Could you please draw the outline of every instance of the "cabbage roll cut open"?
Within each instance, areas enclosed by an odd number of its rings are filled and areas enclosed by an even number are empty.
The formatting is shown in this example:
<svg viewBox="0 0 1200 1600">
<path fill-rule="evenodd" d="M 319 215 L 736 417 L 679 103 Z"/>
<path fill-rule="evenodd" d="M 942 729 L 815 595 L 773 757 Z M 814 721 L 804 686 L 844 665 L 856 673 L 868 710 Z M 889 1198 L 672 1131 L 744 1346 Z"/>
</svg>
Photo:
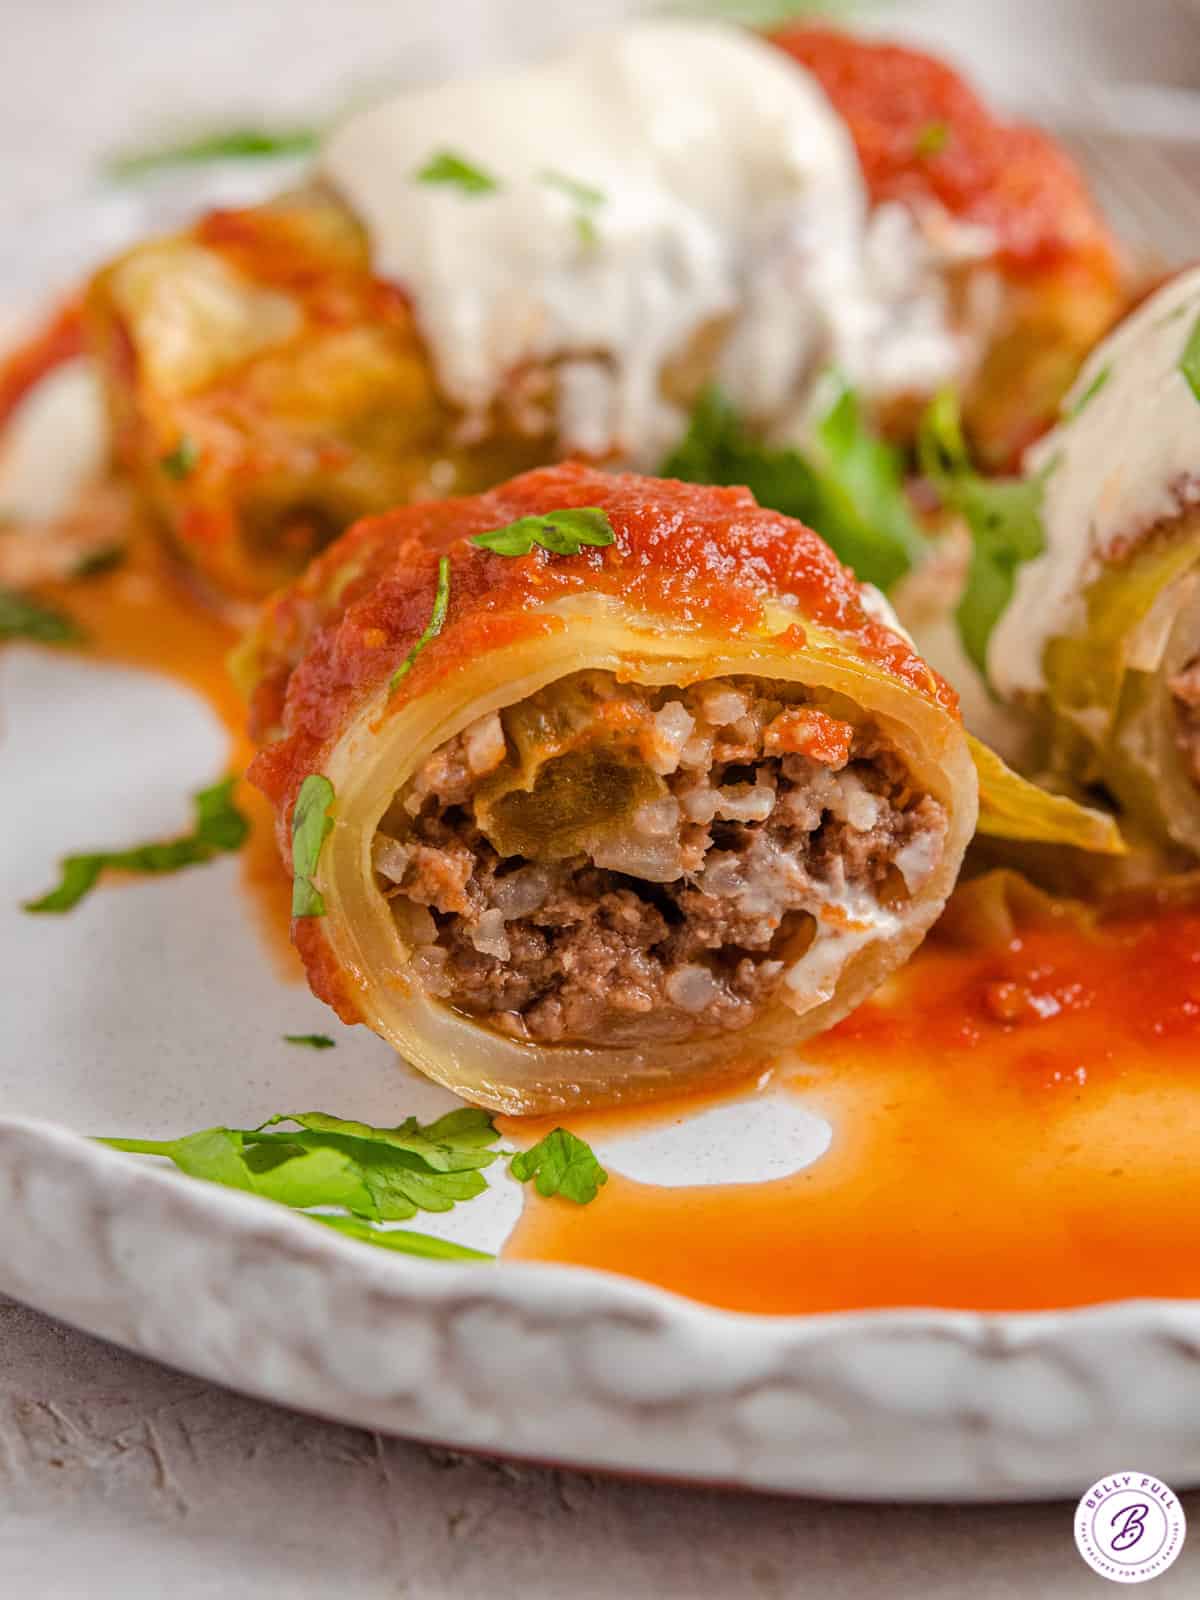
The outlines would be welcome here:
<svg viewBox="0 0 1200 1600">
<path fill-rule="evenodd" d="M 1135 831 L 1173 856 L 1200 855 L 1200 269 L 1189 270 L 1160 289 L 1092 353 L 1067 401 L 1063 422 L 1026 457 L 1027 476 L 1041 482 L 1041 553 L 1019 569 L 1012 598 L 990 637 L 987 676 L 1002 696 L 1036 711 L 1044 741 L 1041 763 L 1081 787 L 1101 786 L 1111 794 Z"/>
<path fill-rule="evenodd" d="M 366 1022 L 429 1075 L 485 1105 L 521 1113 L 667 1092 L 750 1067 L 843 1017 L 909 955 L 944 905 L 977 818 L 977 781 L 953 696 L 819 540 L 798 522 L 759 508 L 748 492 L 605 474 L 572 464 L 535 471 L 479 497 L 412 506 L 357 525 L 270 605 L 240 656 L 263 749 L 251 775 L 277 808 L 280 845 L 296 877 L 293 932 L 315 990 L 347 1020 Z"/>
</svg>

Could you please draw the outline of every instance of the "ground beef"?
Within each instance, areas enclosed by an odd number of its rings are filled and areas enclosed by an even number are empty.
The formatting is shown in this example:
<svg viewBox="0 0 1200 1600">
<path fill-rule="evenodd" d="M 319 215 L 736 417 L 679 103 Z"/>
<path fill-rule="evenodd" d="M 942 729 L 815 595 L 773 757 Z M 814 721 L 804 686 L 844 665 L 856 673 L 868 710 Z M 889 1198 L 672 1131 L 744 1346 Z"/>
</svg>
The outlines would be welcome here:
<svg viewBox="0 0 1200 1600">
<path fill-rule="evenodd" d="M 895 906 L 936 867 L 947 825 L 942 805 L 914 789 L 904 763 L 872 724 L 841 716 L 832 696 L 817 706 L 796 686 L 740 679 L 717 680 L 682 690 L 621 685 L 608 674 L 581 672 L 514 711 L 482 719 L 433 754 L 392 805 L 375 840 L 375 867 L 427 989 L 514 1037 L 545 1042 L 612 1044 L 680 1039 L 746 1026 L 779 989 L 787 971 L 849 898 Z M 523 732 L 533 725 L 568 752 L 608 750 L 639 773 L 645 791 L 626 814 L 589 823 L 579 844 L 553 860 L 499 853 L 491 798 L 515 788 Z"/>
<path fill-rule="evenodd" d="M 1200 657 L 1196 657 L 1184 669 L 1169 680 L 1169 687 L 1175 701 L 1176 719 L 1176 743 L 1193 783 L 1200 787 Z"/>
</svg>

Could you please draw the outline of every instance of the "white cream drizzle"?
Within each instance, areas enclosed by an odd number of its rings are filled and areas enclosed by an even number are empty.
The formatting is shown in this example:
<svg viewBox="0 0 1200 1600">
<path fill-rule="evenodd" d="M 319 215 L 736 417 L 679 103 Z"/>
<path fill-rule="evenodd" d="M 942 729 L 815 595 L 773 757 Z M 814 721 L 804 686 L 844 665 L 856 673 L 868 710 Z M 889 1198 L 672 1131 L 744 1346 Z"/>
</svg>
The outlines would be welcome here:
<svg viewBox="0 0 1200 1600">
<path fill-rule="evenodd" d="M 817 919 L 816 935 L 808 949 L 785 970 L 780 996 L 784 1003 L 800 1016 L 831 999 L 849 960 L 867 945 L 896 936 L 902 929 L 901 917 L 881 905 L 873 893 L 867 888 L 818 884 L 818 902 L 813 911 Z"/>
<path fill-rule="evenodd" d="M 766 423 L 802 416 L 813 378 L 831 362 L 872 397 L 928 388 L 960 375 L 971 354 L 950 323 L 943 267 L 965 244 L 959 236 L 938 243 L 904 208 L 884 205 L 871 214 L 851 136 L 809 73 L 746 31 L 720 24 L 649 21 L 590 38 L 543 64 L 405 94 L 353 116 L 330 136 L 319 167 L 368 227 L 375 270 L 408 288 L 445 393 L 477 421 L 526 363 L 558 362 L 558 426 L 562 447 L 653 466 L 680 435 L 684 416 L 663 393 L 663 371 L 714 323 L 725 329 L 716 375 L 744 414 Z M 442 150 L 450 150 L 497 181 L 487 194 L 417 180 L 416 174 Z M 545 176 L 549 171 L 602 192 L 603 200 L 585 206 Z"/>
<path fill-rule="evenodd" d="M 1049 639 L 1078 631 L 1084 623 L 1083 593 L 1119 541 L 1123 546 L 1200 499 L 1200 403 L 1181 371 L 1181 358 L 1200 311 L 1200 267 L 1181 274 L 1151 297 L 1091 353 L 1064 405 L 1064 421 L 1027 453 L 1025 469 L 1034 473 L 1057 461 L 1048 479 L 1043 502 L 1045 553 L 1020 568 L 1013 599 L 991 636 L 988 657 L 989 678 L 1002 695 L 1044 691 L 1043 655 Z M 1108 376 L 1075 417 L 1071 414 L 1106 370 Z"/>
</svg>

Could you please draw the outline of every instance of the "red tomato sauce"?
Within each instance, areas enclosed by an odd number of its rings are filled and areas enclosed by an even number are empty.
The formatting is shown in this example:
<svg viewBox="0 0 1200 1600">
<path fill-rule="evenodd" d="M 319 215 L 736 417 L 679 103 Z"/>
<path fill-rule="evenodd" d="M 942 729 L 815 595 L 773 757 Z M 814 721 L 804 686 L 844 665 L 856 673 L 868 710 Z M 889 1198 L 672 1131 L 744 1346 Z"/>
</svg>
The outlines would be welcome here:
<svg viewBox="0 0 1200 1600">
<path fill-rule="evenodd" d="M 571 1262 L 624 1273 L 717 1305 L 773 1315 L 907 1305 L 1006 1310 L 1063 1307 L 1133 1296 L 1200 1296 L 1200 1161 L 1200 914 L 1175 911 L 1103 925 L 1093 934 L 1074 926 L 1022 931 L 1007 948 L 986 952 L 956 948 L 934 937 L 883 991 L 825 1037 L 804 1046 L 804 1065 L 781 1063 L 775 1081 L 833 1124 L 833 1144 L 812 1166 L 789 1178 L 765 1184 L 673 1189 L 644 1185 L 615 1174 L 590 1207 L 531 1198 L 505 1254 L 512 1258 Z M 620 1124 L 680 1114 L 678 1106 L 620 1115 Z M 569 1118 L 581 1136 L 615 1118 Z"/>
<path fill-rule="evenodd" d="M 1035 128 L 999 121 L 953 68 L 933 57 L 889 43 L 876 43 L 824 28 L 800 26 L 775 33 L 773 41 L 815 75 L 852 134 L 872 201 L 937 202 L 951 217 L 989 229 L 996 238 L 996 260 L 1012 273 L 1036 272 L 1086 258 L 1108 262 L 1115 271 L 1116 248 L 1076 166 L 1053 140 Z"/>
<path fill-rule="evenodd" d="M 411 505 L 359 523 L 320 556 L 301 580 L 272 604 L 265 629 L 265 680 L 255 700 L 259 726 L 286 721 L 287 737 L 257 758 L 253 777 L 277 804 L 286 804 L 307 774 L 318 769 L 319 752 L 402 661 L 432 616 L 439 556 L 451 559 L 447 623 L 426 647 L 388 705 L 391 715 L 456 667 L 519 637 L 566 625 L 542 610 L 556 598 L 587 592 L 614 594 L 682 629 L 711 627 L 736 638 L 759 625 L 764 601 L 784 595 L 796 601 L 795 642 L 803 643 L 805 621 L 834 630 L 868 660 L 956 713 L 956 696 L 900 636 L 871 618 L 861 604 L 858 585 L 816 533 L 795 520 L 758 506 L 748 491 L 604 473 L 574 462 L 529 472 L 484 495 Z M 526 557 L 505 557 L 474 547 L 470 539 L 527 515 L 594 505 L 608 512 L 615 543 L 567 558 L 536 548 Z"/>
<path fill-rule="evenodd" d="M 0 363 L 0 428 L 4 427 L 27 395 L 57 367 L 81 354 L 83 350 L 83 332 L 80 303 L 76 298 L 66 303 L 25 341 L 7 352 Z"/>
</svg>

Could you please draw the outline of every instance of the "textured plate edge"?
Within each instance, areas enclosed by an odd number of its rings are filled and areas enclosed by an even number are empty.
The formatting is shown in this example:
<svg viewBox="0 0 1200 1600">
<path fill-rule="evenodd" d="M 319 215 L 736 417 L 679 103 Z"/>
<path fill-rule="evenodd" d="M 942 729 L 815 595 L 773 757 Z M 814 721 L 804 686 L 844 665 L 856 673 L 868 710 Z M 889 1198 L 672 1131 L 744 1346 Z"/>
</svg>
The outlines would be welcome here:
<svg viewBox="0 0 1200 1600">
<path fill-rule="evenodd" d="M 1071 1495 L 1119 1459 L 1139 1459 L 1178 1488 L 1200 1483 L 1200 1301 L 1123 1302 L 1056 1313 L 972 1313 L 917 1309 L 774 1318 L 721 1311 L 612 1274 L 538 1264 L 456 1265 L 372 1253 L 253 1197 L 202 1185 L 106 1150 L 55 1124 L 0 1118 L 0 1290 L 80 1328 L 234 1389 L 367 1428 L 506 1456 L 800 1494 L 902 1500 L 1032 1499 Z"/>
</svg>

